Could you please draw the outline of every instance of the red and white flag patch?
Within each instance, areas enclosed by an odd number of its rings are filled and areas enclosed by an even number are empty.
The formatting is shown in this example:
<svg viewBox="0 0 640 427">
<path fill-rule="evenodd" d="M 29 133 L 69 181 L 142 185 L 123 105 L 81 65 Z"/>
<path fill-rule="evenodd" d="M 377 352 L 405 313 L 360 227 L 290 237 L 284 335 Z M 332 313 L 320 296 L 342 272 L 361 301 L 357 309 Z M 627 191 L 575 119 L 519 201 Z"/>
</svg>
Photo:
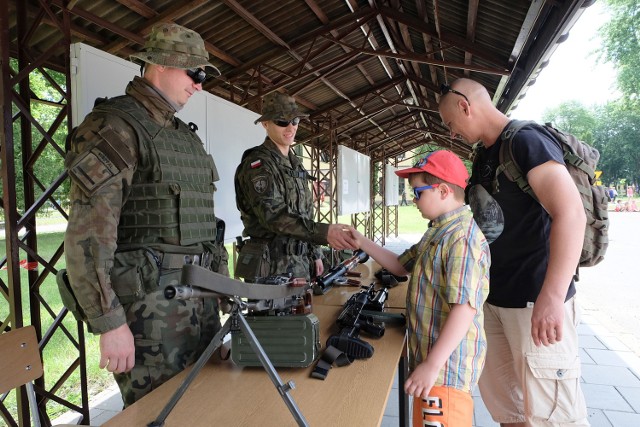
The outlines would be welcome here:
<svg viewBox="0 0 640 427">
<path fill-rule="evenodd" d="M 257 160 L 250 163 L 250 167 L 253 169 L 261 167 L 262 163 L 261 160 Z"/>
</svg>

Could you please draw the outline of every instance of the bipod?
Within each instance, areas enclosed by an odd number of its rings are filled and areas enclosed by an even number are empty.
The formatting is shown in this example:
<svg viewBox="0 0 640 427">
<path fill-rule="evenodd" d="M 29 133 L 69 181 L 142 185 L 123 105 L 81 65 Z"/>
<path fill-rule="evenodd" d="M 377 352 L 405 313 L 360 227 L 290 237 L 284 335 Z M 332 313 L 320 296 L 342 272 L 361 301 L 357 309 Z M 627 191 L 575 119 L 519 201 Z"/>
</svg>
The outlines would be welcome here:
<svg viewBox="0 0 640 427">
<path fill-rule="evenodd" d="M 229 297 L 232 303 L 232 307 L 230 315 L 223 325 L 219 332 L 215 335 L 202 354 L 195 363 L 192 369 L 158 416 L 155 421 L 148 423 L 147 427 L 163 427 L 166 419 L 199 372 L 214 353 L 221 345 L 227 333 L 241 331 L 247 339 L 253 351 L 258 357 L 262 365 L 267 372 L 273 383 L 298 425 L 302 427 L 308 427 L 309 425 L 292 398 L 288 392 L 296 387 L 292 380 L 285 384 L 282 381 L 263 348 L 260 344 L 245 318 L 242 316 L 241 309 L 243 303 L 236 297 Z"/>
</svg>

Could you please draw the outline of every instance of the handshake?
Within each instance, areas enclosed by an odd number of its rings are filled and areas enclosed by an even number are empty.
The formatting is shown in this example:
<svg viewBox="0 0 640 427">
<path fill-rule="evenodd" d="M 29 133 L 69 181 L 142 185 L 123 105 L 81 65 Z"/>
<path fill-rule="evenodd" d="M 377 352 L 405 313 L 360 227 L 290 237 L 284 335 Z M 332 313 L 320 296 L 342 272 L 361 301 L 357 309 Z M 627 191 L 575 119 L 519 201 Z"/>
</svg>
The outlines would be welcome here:
<svg viewBox="0 0 640 427">
<path fill-rule="evenodd" d="M 353 227 L 345 224 L 330 224 L 328 232 L 327 239 L 328 245 L 337 250 L 343 250 L 348 249 L 355 250 L 360 248 L 364 236 Z"/>
</svg>

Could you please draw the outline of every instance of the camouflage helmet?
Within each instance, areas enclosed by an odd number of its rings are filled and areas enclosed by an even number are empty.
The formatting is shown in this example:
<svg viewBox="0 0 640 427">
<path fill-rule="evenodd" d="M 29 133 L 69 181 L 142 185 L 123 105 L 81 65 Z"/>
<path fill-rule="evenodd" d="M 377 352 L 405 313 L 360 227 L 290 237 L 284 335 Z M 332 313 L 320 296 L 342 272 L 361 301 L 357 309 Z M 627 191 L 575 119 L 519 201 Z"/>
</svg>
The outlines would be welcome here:
<svg viewBox="0 0 640 427">
<path fill-rule="evenodd" d="M 131 59 L 153 64 L 182 69 L 203 68 L 208 74 L 216 76 L 220 74 L 219 70 L 208 61 L 209 55 L 205 48 L 204 42 L 201 36 L 196 32 L 179 25 L 172 23 L 160 23 L 153 27 L 145 44 L 142 52 L 131 55 Z"/>
<path fill-rule="evenodd" d="M 299 110 L 294 98 L 286 94 L 278 92 L 273 92 L 263 97 L 262 114 L 254 123 L 272 120 L 291 120 L 296 117 L 308 117 L 308 114 L 303 113 Z"/>
</svg>

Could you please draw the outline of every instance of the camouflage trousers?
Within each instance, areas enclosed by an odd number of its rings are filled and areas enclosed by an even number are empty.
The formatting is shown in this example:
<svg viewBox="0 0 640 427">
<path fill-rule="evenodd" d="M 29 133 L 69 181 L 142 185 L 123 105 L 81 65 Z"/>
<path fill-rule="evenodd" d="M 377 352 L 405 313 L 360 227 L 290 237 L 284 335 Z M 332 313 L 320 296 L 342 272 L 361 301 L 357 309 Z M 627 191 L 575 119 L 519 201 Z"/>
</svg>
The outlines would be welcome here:
<svg viewBox="0 0 640 427">
<path fill-rule="evenodd" d="M 195 362 L 221 327 L 217 299 L 213 298 L 186 300 L 167 300 L 163 293 L 165 286 L 177 284 L 180 278 L 180 270 L 161 277 L 161 285 L 158 291 L 148 293 L 143 299 L 126 305 L 127 322 L 134 336 L 135 352 L 135 366 L 129 373 L 113 374 L 120 389 L 125 407 L 130 405 L 171 378 L 189 365 Z"/>
<path fill-rule="evenodd" d="M 275 258 L 272 253 L 271 264 L 271 275 L 293 273 L 293 277 L 301 277 L 310 280 L 311 273 L 313 268 L 313 276 L 315 276 L 315 266 L 311 258 L 306 255 L 295 255 L 281 254 Z"/>
</svg>

